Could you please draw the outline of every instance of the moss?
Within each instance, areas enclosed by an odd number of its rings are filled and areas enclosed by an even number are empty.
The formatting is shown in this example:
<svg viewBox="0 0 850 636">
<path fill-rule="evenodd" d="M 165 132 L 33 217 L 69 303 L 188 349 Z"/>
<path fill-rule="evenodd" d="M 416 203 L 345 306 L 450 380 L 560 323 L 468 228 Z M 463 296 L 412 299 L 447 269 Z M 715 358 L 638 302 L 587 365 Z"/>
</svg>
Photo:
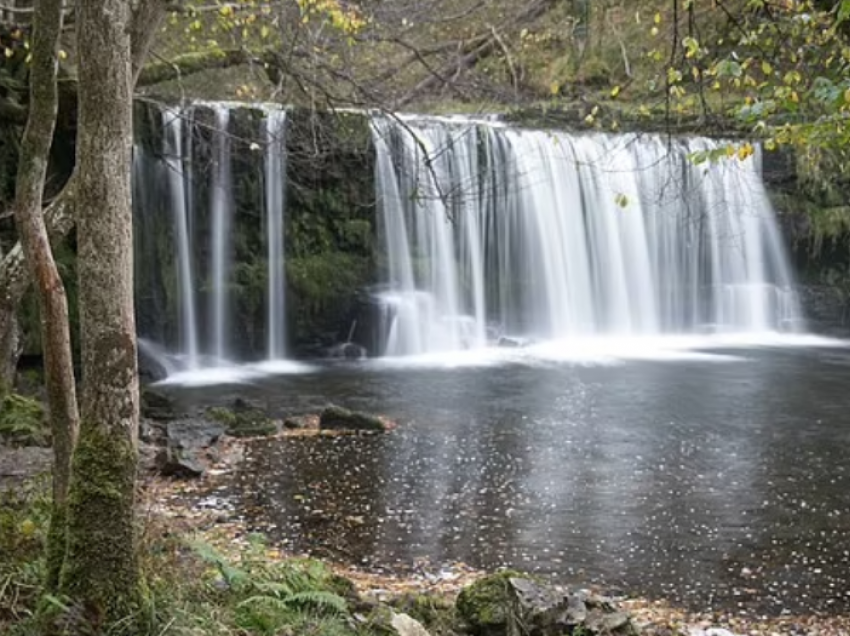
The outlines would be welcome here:
<svg viewBox="0 0 850 636">
<path fill-rule="evenodd" d="M 134 509 L 137 451 L 130 438 L 106 427 L 83 421 L 73 461 L 73 472 L 67 508 L 67 551 L 60 579 L 60 593 L 70 600 L 70 607 L 90 625 L 99 630 L 109 625 L 109 633 L 122 634 L 144 633 L 140 625 L 146 604 L 146 593 L 141 579 L 136 544 L 136 529 Z"/>
<path fill-rule="evenodd" d="M 222 407 L 213 407 L 207 410 L 207 415 L 212 419 L 226 426 L 226 433 L 234 437 L 250 437 L 272 435 L 278 432 L 278 426 L 259 409 L 232 410 Z"/>
<path fill-rule="evenodd" d="M 458 614 L 468 625 L 472 633 L 479 634 L 503 633 L 508 623 L 510 610 L 509 579 L 516 577 L 525 577 L 522 573 L 511 570 L 506 570 L 501 572 L 487 576 L 469 585 L 460 592 L 455 605 Z"/>
<path fill-rule="evenodd" d="M 319 425 L 321 429 L 365 431 L 380 432 L 386 431 L 388 427 L 380 418 L 366 414 L 352 411 L 336 406 L 329 406 L 321 412 Z"/>
<path fill-rule="evenodd" d="M 30 445 L 44 446 L 49 445 L 49 430 L 47 426 L 45 411 L 41 403 L 33 399 L 14 393 L 7 393 L 0 403 L 0 440 L 13 445 Z"/>
<path fill-rule="evenodd" d="M 423 593 L 407 593 L 393 601 L 392 605 L 397 611 L 407 614 L 420 622 L 432 633 L 438 634 L 451 633 L 457 622 L 457 615 L 454 604 L 446 596 L 442 595 Z"/>
<path fill-rule="evenodd" d="M 66 547 L 67 509 L 65 505 L 53 504 L 51 508 L 51 513 L 47 537 L 46 564 L 45 587 L 48 594 L 56 594 L 59 589 L 61 573 L 65 558 Z"/>
</svg>

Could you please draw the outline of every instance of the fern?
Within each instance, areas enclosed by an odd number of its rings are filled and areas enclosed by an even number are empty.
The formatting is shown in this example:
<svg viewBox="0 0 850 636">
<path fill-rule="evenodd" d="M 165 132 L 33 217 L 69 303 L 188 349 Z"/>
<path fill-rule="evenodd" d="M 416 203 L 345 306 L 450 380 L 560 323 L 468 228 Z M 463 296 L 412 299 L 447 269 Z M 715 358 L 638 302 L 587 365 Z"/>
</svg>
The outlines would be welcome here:
<svg viewBox="0 0 850 636">
<path fill-rule="evenodd" d="M 323 563 L 310 559 L 271 560 L 267 557 L 265 539 L 253 535 L 239 556 L 239 564 L 235 565 L 211 546 L 201 542 L 193 544 L 193 549 L 200 559 L 216 568 L 224 579 L 234 597 L 237 622 L 242 629 L 251 634 L 276 635 L 284 628 L 296 630 L 291 633 L 301 633 L 301 626 L 311 633 L 330 634 L 351 634 L 344 621 L 348 614 L 347 601 L 332 590 L 340 588 L 338 578 Z M 317 632 L 313 629 L 320 624 L 322 631 Z"/>
<path fill-rule="evenodd" d="M 298 606 L 308 606 L 325 613 L 345 614 L 348 610 L 346 600 L 333 592 L 323 591 L 306 591 L 290 595 L 284 601 L 285 603 Z"/>
</svg>

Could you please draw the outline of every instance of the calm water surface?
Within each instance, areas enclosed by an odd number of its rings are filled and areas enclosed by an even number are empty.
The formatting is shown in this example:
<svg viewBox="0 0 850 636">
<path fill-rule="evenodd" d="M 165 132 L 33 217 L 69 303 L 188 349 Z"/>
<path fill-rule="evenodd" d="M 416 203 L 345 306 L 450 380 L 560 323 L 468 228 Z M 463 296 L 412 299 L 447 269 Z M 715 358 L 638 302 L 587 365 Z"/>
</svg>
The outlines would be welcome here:
<svg viewBox="0 0 850 636">
<path fill-rule="evenodd" d="M 401 423 L 392 434 L 370 437 L 296 438 L 256 443 L 230 492 L 254 528 L 263 529 L 290 548 L 378 568 L 405 569 L 424 559 L 436 566 L 461 561 L 480 567 L 513 566 L 578 583 L 593 582 L 706 608 L 742 607 L 767 612 L 849 611 L 850 600 L 850 349 L 816 349 L 747 349 L 727 352 L 731 357 L 705 360 L 632 360 L 610 365 L 512 361 L 497 365 L 450 368 L 401 368 L 373 363 L 324 367 L 311 374 L 260 379 L 236 389 L 180 389 L 180 394 L 190 401 L 224 401 L 236 393 L 261 402 L 281 413 L 314 412 L 328 402 L 389 415 Z"/>
</svg>

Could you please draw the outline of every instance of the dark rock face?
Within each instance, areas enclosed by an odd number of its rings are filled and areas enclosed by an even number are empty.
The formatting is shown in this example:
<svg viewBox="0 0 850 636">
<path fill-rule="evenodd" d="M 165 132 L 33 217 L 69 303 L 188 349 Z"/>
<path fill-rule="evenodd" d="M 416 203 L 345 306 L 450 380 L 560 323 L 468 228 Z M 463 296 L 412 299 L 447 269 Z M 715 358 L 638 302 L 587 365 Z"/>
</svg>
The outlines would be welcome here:
<svg viewBox="0 0 850 636">
<path fill-rule="evenodd" d="M 485 577 L 461 591 L 456 604 L 457 612 L 467 625 L 469 631 L 477 636 L 509 636 L 513 634 L 522 633 L 538 636 L 559 636 L 570 633 L 624 636 L 636 635 L 639 629 L 632 623 L 629 613 L 618 611 L 610 599 L 581 592 L 570 592 L 558 587 L 535 581 L 516 572 L 507 571 Z"/>
<path fill-rule="evenodd" d="M 806 330 L 819 334 L 840 337 L 850 336 L 850 298 L 844 293 L 844 288 L 836 285 L 818 284 L 802 284 L 798 286 L 798 291 L 801 307 L 806 318 Z"/>
<path fill-rule="evenodd" d="M 389 423 L 375 416 L 353 411 L 336 406 L 330 406 L 321 411 L 319 423 L 319 428 L 326 430 L 349 431 L 383 432 L 388 430 L 392 427 Z"/>
</svg>

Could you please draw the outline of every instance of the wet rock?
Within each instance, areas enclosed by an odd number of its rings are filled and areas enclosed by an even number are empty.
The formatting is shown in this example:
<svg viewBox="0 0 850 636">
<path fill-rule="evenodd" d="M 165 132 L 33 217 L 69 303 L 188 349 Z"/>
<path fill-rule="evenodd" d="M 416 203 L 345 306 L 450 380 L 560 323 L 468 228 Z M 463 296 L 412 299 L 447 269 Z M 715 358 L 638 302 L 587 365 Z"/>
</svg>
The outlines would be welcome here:
<svg viewBox="0 0 850 636">
<path fill-rule="evenodd" d="M 365 347 L 352 342 L 346 342 L 344 343 L 336 344 L 327 351 L 328 357 L 352 360 L 359 360 L 367 357 L 367 351 Z"/>
<path fill-rule="evenodd" d="M 302 416 L 291 416 L 284 419 L 283 424 L 284 428 L 291 430 L 305 430 L 318 428 L 318 418 L 315 416 L 306 415 Z"/>
<path fill-rule="evenodd" d="M 145 418 L 163 421 L 178 419 L 183 416 L 174 399 L 166 394 L 151 387 L 144 387 L 141 393 L 140 400 L 140 412 L 142 417 Z"/>
<path fill-rule="evenodd" d="M 207 410 L 207 415 L 224 426 L 227 434 L 234 437 L 253 437 L 273 435 L 279 432 L 278 424 L 273 421 L 260 409 L 241 399 L 237 399 L 233 402 L 233 407 L 229 409 L 224 407 L 214 407 Z"/>
<path fill-rule="evenodd" d="M 399 636 L 431 636 L 420 622 L 405 613 L 393 613 L 390 623 L 392 627 Z"/>
<path fill-rule="evenodd" d="M 350 410 L 333 405 L 326 408 L 321 412 L 319 422 L 319 428 L 326 430 L 360 431 L 383 432 L 390 429 L 392 425 L 378 417 Z"/>
</svg>

